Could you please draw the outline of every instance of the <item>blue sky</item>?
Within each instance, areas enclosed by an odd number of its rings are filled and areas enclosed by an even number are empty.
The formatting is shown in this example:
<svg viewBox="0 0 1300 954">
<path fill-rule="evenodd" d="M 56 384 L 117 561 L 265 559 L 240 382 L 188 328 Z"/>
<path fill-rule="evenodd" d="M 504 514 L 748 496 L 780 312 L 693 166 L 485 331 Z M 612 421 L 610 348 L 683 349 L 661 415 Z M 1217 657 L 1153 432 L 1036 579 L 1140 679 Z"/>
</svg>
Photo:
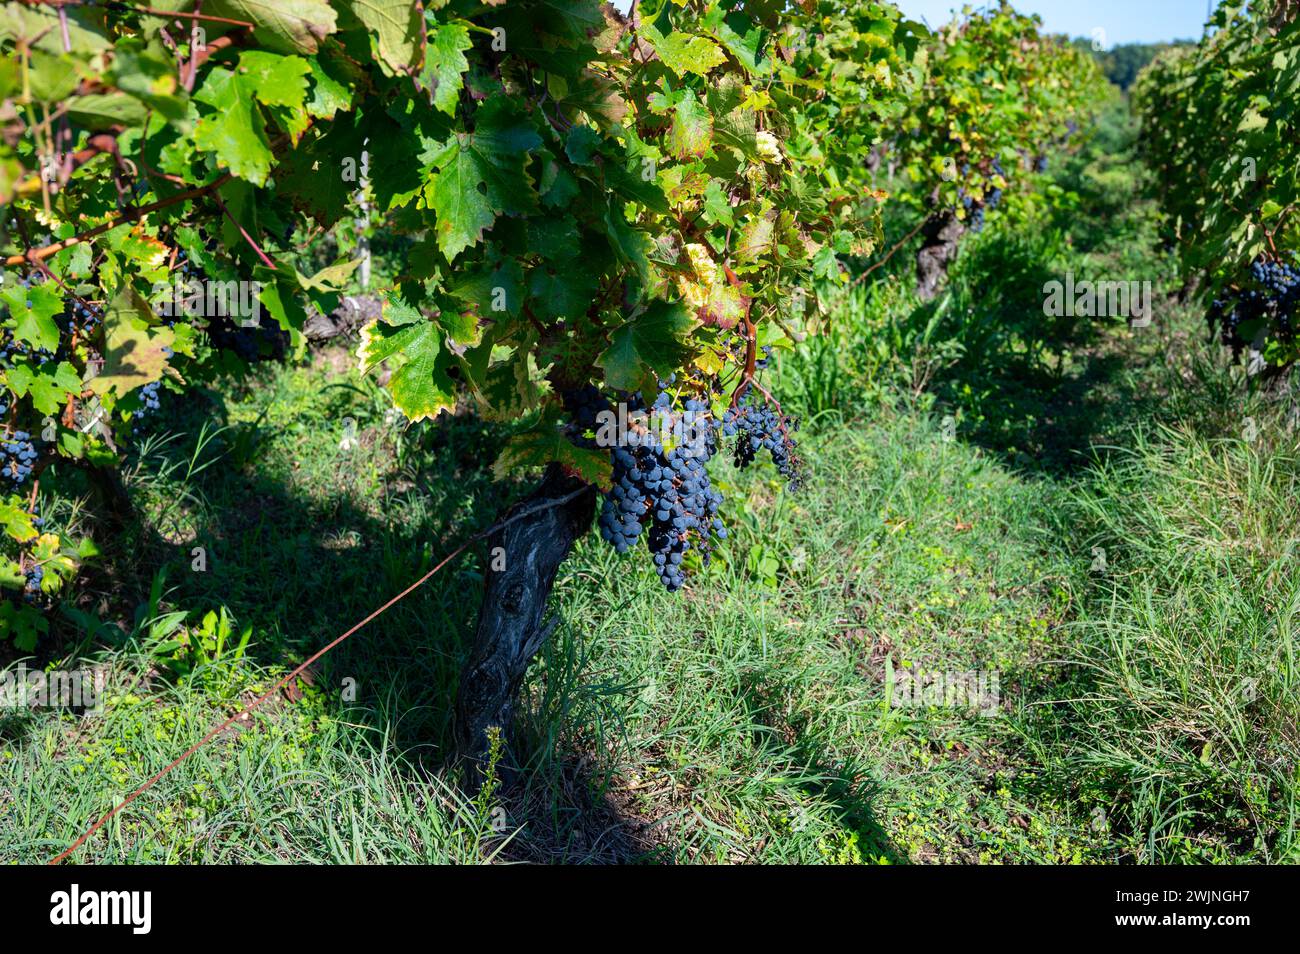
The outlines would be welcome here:
<svg viewBox="0 0 1300 954">
<path fill-rule="evenodd" d="M 1104 31 L 1104 41 L 1107 48 L 1117 43 L 1166 41 L 1174 39 L 1198 39 L 1207 16 L 1207 0 L 1013 0 L 1013 6 L 1022 12 L 1040 14 L 1047 32 L 1089 37 L 1097 27 Z M 894 0 L 902 11 L 913 19 L 923 19 L 933 27 L 949 21 L 952 11 L 961 9 L 964 0 Z M 978 8 L 984 4 L 971 0 L 971 6 Z"/>
</svg>

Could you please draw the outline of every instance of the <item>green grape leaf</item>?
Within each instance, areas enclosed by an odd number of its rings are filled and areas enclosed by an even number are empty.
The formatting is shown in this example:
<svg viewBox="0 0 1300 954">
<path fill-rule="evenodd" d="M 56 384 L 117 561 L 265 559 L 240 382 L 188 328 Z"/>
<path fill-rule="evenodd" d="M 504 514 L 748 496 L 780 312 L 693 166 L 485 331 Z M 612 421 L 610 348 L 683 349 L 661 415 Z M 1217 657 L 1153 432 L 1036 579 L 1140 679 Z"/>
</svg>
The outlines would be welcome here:
<svg viewBox="0 0 1300 954">
<path fill-rule="evenodd" d="M 223 165 L 227 166 L 234 175 L 259 185 L 264 184 L 271 168 L 273 158 L 263 118 L 254 100 L 254 85 L 245 82 L 243 77 L 222 68 L 214 68 L 194 98 L 212 107 L 216 112 L 200 118 L 195 133 L 195 143 L 200 149 L 212 151 Z"/>
<path fill-rule="evenodd" d="M 595 362 L 604 370 L 606 380 L 610 387 L 621 390 L 635 390 L 643 385 L 651 371 L 664 379 L 686 363 L 692 349 L 685 339 L 697 324 L 682 304 L 656 301 L 641 315 L 627 322 L 612 333 L 609 346 Z"/>
<path fill-rule="evenodd" d="M 285 56 L 258 50 L 243 52 L 239 61 L 240 72 L 244 74 L 257 100 L 266 105 L 287 107 L 292 110 L 302 110 L 307 92 L 306 77 L 312 73 L 311 63 L 299 56 Z"/>
<path fill-rule="evenodd" d="M 332 225 L 345 215 L 361 179 L 360 156 L 364 148 L 364 135 L 354 123 L 352 115 L 341 115 L 329 124 L 323 135 L 310 134 L 284 157 L 277 175 L 277 186 L 291 196 L 296 206 L 305 210 L 325 226 Z"/>
<path fill-rule="evenodd" d="M 361 331 L 361 341 L 358 351 L 363 371 L 370 371 L 388 359 L 400 364 L 392 373 L 387 386 L 397 407 L 412 421 L 436 417 L 442 410 L 455 410 L 455 381 L 448 374 L 455 358 L 442 345 L 444 333 L 439 323 L 419 318 L 396 325 L 388 323 L 389 307 L 385 305 L 385 318 L 365 325 Z"/>
<path fill-rule="evenodd" d="M 514 260 L 509 260 L 496 267 L 460 275 L 448 288 L 449 294 L 463 302 L 475 307 L 481 315 L 492 318 L 502 315 L 513 317 L 519 316 L 524 296 L 522 267 Z"/>
<path fill-rule="evenodd" d="M 527 412 L 539 406 L 544 396 L 542 388 L 530 373 L 529 353 L 522 349 L 516 349 L 509 360 L 499 361 L 486 370 L 482 367 L 490 358 L 494 343 L 488 335 L 483 344 L 467 353 L 464 363 L 469 373 L 467 377 L 471 385 L 478 412 L 484 419 L 498 421 L 516 421 Z"/>
<path fill-rule="evenodd" d="M 67 109 L 69 118 L 91 130 L 104 130 L 116 125 L 131 126 L 142 126 L 147 116 L 147 107 L 139 99 L 122 92 L 92 94 L 77 96 L 68 101 Z"/>
<path fill-rule="evenodd" d="M 7 636 L 12 638 L 15 648 L 22 652 L 32 652 L 36 647 L 40 635 L 48 632 L 49 622 L 39 610 L 32 606 L 22 605 L 17 601 L 5 600 L 0 605 L 0 637 Z M 17 587 L 22 585 L 23 577 L 17 573 Z M 13 561 L 7 561 L 8 567 L 17 567 Z"/>
<path fill-rule="evenodd" d="M 24 177 L 24 168 L 12 154 L 10 147 L 4 144 L 0 144 L 0 205 L 6 205 L 12 201 L 17 187 Z"/>
<path fill-rule="evenodd" d="M 715 179 L 711 179 L 706 187 L 704 195 L 704 206 L 705 220 L 711 224 L 719 224 L 730 228 L 734 227 L 734 217 L 731 205 L 721 183 Z"/>
<path fill-rule="evenodd" d="M 619 257 L 633 266 L 642 285 L 648 285 L 650 280 L 650 265 L 649 261 L 650 241 L 645 233 L 635 228 L 628 223 L 621 209 L 621 204 L 612 202 L 607 207 L 605 219 L 606 229 L 612 244 Z"/>
<path fill-rule="evenodd" d="M 15 287 L 1 294 L 0 298 L 9 306 L 11 318 L 15 323 L 13 334 L 14 338 L 27 344 L 51 352 L 57 349 L 61 334 L 54 317 L 63 311 L 63 300 L 61 295 L 52 290 L 53 283 L 43 283 L 29 288 Z"/>
<path fill-rule="evenodd" d="M 35 369 L 27 362 L 16 364 L 5 372 L 6 383 L 19 397 L 30 395 L 33 406 L 42 414 L 54 414 L 63 406 L 69 395 L 80 393 L 82 386 L 82 379 L 71 364 L 65 361 L 59 363 L 51 374 L 46 365 Z"/>
<path fill-rule="evenodd" d="M 113 82 L 121 90 L 131 95 L 166 119 L 182 132 L 189 132 L 189 115 L 188 98 L 177 77 L 175 62 L 159 41 L 146 47 L 122 42 L 116 49 L 113 62 Z"/>
<path fill-rule="evenodd" d="M 320 55 L 308 59 L 312 81 L 311 93 L 306 105 L 306 109 L 309 115 L 316 118 L 332 118 L 339 110 L 348 110 L 352 101 L 352 93 L 351 84 L 347 78 L 339 75 L 342 71 L 335 64 L 334 58 L 325 56 L 326 51 L 322 51 Z"/>
<path fill-rule="evenodd" d="M 358 18 L 374 36 L 380 59 L 387 72 L 395 75 L 419 67 L 423 54 L 424 40 L 424 15 L 420 5 L 409 0 L 342 0 L 343 4 Z"/>
<path fill-rule="evenodd" d="M 528 276 L 529 305 L 538 316 L 547 321 L 578 317 L 586 313 L 594 298 L 599 284 L 596 274 L 586 269 L 550 264 L 542 264 L 533 268 Z"/>
<path fill-rule="evenodd" d="M 675 31 L 665 36 L 651 24 L 646 23 L 640 29 L 640 35 L 650 42 L 659 57 L 679 78 L 690 72 L 704 77 L 713 69 L 725 61 L 726 55 L 722 49 L 709 38 Z"/>
<path fill-rule="evenodd" d="M 13 497 L 8 501 L 0 501 L 0 523 L 4 528 L 7 535 L 12 539 L 20 543 L 24 543 L 37 537 L 38 533 L 32 521 L 32 515 L 28 513 L 26 509 L 12 501 L 20 501 L 20 498 Z"/>
<path fill-rule="evenodd" d="M 577 165 L 591 165 L 598 152 L 601 141 L 599 134 L 589 126 L 580 124 L 573 127 L 567 138 L 565 146 L 565 152 L 571 162 Z"/>
<path fill-rule="evenodd" d="M 462 23 L 439 24 L 431 35 L 421 80 L 424 86 L 430 89 L 435 107 L 445 113 L 453 115 L 462 85 L 462 76 L 470 66 L 463 53 L 473 47 L 468 28 Z"/>
<path fill-rule="evenodd" d="M 475 132 L 454 134 L 432 160 L 438 172 L 425 187 L 426 200 L 437 216 L 436 232 L 439 248 L 450 262 L 465 248 L 480 243 L 484 231 L 491 227 L 499 213 L 524 214 L 536 207 L 538 199 L 534 186 L 526 170 L 526 153 L 540 145 L 541 140 L 532 126 L 506 97 L 500 96 L 488 101 L 475 113 Z"/>
<path fill-rule="evenodd" d="M 520 469 L 558 464 L 567 473 L 604 490 L 612 486 L 612 464 L 607 451 L 578 447 L 568 439 L 558 421 L 548 415 L 537 426 L 510 438 L 498 457 L 494 466 L 494 473 L 500 478 Z"/>
</svg>

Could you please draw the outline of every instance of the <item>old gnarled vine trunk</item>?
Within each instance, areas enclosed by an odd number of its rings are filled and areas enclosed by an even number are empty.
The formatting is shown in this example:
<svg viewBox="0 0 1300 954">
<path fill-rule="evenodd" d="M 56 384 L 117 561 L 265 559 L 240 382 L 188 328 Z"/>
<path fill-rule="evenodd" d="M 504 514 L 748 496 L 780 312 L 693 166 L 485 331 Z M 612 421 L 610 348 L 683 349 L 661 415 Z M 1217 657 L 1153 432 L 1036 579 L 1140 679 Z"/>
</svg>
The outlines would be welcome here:
<svg viewBox="0 0 1300 954">
<path fill-rule="evenodd" d="M 924 241 L 917 255 L 917 295 L 926 302 L 934 298 L 952 260 L 956 257 L 959 242 L 965 231 L 964 225 L 952 210 L 933 214 L 927 221 L 923 230 Z"/>
<path fill-rule="evenodd" d="M 455 738 L 458 755 L 468 769 L 466 782 L 472 790 L 479 786 L 488 749 L 488 732 L 495 726 L 508 737 L 519 688 L 529 662 L 553 632 L 559 620 L 543 618 L 558 569 L 578 538 L 589 529 L 595 511 L 596 491 L 551 466 L 537 490 L 503 514 L 501 527 L 488 538 L 486 581 L 473 649 L 461 676 L 455 709 Z"/>
</svg>

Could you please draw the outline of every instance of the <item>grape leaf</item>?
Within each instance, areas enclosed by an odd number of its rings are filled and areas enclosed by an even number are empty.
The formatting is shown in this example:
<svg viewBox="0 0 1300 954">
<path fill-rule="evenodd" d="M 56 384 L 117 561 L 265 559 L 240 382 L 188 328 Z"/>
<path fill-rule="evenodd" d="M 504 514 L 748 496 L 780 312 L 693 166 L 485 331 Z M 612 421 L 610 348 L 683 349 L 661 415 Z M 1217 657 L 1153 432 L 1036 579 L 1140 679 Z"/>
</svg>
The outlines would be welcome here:
<svg viewBox="0 0 1300 954">
<path fill-rule="evenodd" d="M 475 307 L 481 315 L 488 317 L 504 315 L 511 317 L 518 316 L 523 300 L 523 276 L 521 267 L 513 258 L 496 267 L 462 275 L 453 282 L 448 289 L 450 294 L 460 300 Z"/>
<path fill-rule="evenodd" d="M 312 82 L 311 95 L 306 105 L 307 113 L 316 118 L 331 118 L 337 111 L 349 109 L 352 99 L 351 83 L 336 73 L 341 72 L 335 64 L 334 58 L 325 56 L 325 50 L 321 54 L 308 60 L 311 71 Z"/>
<path fill-rule="evenodd" d="M 649 41 L 664 64 L 680 77 L 693 73 L 702 76 L 725 61 L 726 55 L 720 47 L 707 37 L 691 35 L 676 31 L 672 32 L 666 37 L 651 24 L 643 24 L 639 34 Z"/>
<path fill-rule="evenodd" d="M 542 142 L 532 125 L 516 111 L 516 107 L 503 95 L 488 101 L 475 113 L 475 132 L 454 134 L 432 160 L 439 171 L 425 187 L 426 200 L 437 216 L 436 232 L 439 248 L 450 262 L 466 247 L 477 244 L 500 213 L 523 214 L 536 207 L 538 198 L 525 166 L 527 152 Z"/>
<path fill-rule="evenodd" d="M 195 99 L 212 107 L 216 112 L 200 118 L 195 133 L 195 143 L 199 148 L 213 151 L 220 162 L 227 166 L 233 174 L 258 185 L 264 184 L 271 167 L 273 156 L 266 133 L 263 117 L 254 101 L 253 86 L 238 75 L 222 68 L 216 68 L 211 71 L 202 87 L 195 95 Z"/>
<path fill-rule="evenodd" d="M 9 537 L 20 543 L 36 538 L 38 534 L 32 522 L 32 516 L 22 507 L 7 501 L 0 501 L 0 523 Z M 16 500 L 19 498 L 10 498 Z"/>
<path fill-rule="evenodd" d="M 163 116 L 177 128 L 188 133 L 189 121 L 188 98 L 177 77 L 174 62 L 160 42 L 144 47 L 124 41 L 116 48 L 113 63 L 114 84 Z"/>
<path fill-rule="evenodd" d="M 391 75 L 419 67 L 423 54 L 424 39 L 424 18 L 421 6 L 409 0 L 342 0 L 343 4 L 361 21 L 374 36 L 381 61 Z"/>
<path fill-rule="evenodd" d="M 205 0 L 203 13 L 254 23 L 254 36 L 265 48 L 279 52 L 311 54 L 317 52 L 321 40 L 335 32 L 337 25 L 337 14 L 325 0 Z"/>
<path fill-rule="evenodd" d="M 350 168 L 356 175 L 349 181 L 343 174 L 350 169 L 342 165 L 340 159 L 352 159 L 356 165 L 364 148 L 364 135 L 350 113 L 336 118 L 322 134 L 312 133 L 284 156 L 277 174 L 277 185 L 291 195 L 296 205 L 306 210 L 323 225 L 330 226 L 344 216 L 357 187 L 360 176 L 359 168 Z"/>
<path fill-rule="evenodd" d="M 71 364 L 65 361 L 59 363 L 51 375 L 47 365 L 36 369 L 27 362 L 16 364 L 5 372 L 6 383 L 18 397 L 30 395 L 33 406 L 43 414 L 53 414 L 61 408 L 70 394 L 81 393 L 82 379 Z"/>
<path fill-rule="evenodd" d="M 239 61 L 240 70 L 246 77 L 257 100 L 267 105 L 279 105 L 295 110 L 302 110 L 307 91 L 306 76 L 313 71 L 308 61 L 298 56 L 285 56 L 258 50 L 243 52 Z"/>
<path fill-rule="evenodd" d="M 421 79 L 423 84 L 430 89 L 435 107 L 445 113 L 453 115 L 462 83 L 462 76 L 469 66 L 463 52 L 473 48 L 468 29 L 463 23 L 439 24 L 431 36 Z"/>
<path fill-rule="evenodd" d="M 590 306 L 599 284 L 596 274 L 586 269 L 543 264 L 534 267 L 528 275 L 529 305 L 539 317 L 546 321 L 578 317 L 585 313 Z"/>
<path fill-rule="evenodd" d="M 711 144 L 713 127 L 712 118 L 708 110 L 696 97 L 693 91 L 688 89 L 680 102 L 676 105 L 672 124 L 668 132 L 667 145 L 670 154 L 679 159 L 702 157 L 708 153 Z"/>
<path fill-rule="evenodd" d="M 736 249 L 736 253 L 738 261 L 754 261 L 772 250 L 774 230 L 774 218 L 765 204 L 759 213 L 748 217 L 740 229 Z"/>
<path fill-rule="evenodd" d="M 635 390 L 643 385 L 649 369 L 664 379 L 684 364 L 693 349 L 683 340 L 697 324 L 682 304 L 656 301 L 641 315 L 627 322 L 612 333 L 609 346 L 598 358 L 596 364 L 604 369 L 606 380 L 610 387 L 622 390 Z"/>
<path fill-rule="evenodd" d="M 104 366 L 98 375 L 89 381 L 89 386 L 95 394 L 102 396 L 113 388 L 119 396 L 160 379 L 167 364 L 167 354 L 175 340 L 172 329 L 154 325 L 154 316 L 147 302 L 128 285 L 122 288 L 105 309 L 103 319 L 105 337 Z"/>
<path fill-rule="evenodd" d="M 52 352 L 58 347 L 60 332 L 54 317 L 63 311 L 63 298 L 51 289 L 48 284 L 39 284 L 29 288 L 15 287 L 0 295 L 9 307 L 12 320 L 16 322 L 13 332 L 15 338 L 37 348 Z"/>
<path fill-rule="evenodd" d="M 453 410 L 455 406 L 455 383 L 448 374 L 448 369 L 453 366 L 453 356 L 442 345 L 444 333 L 438 323 L 421 319 L 397 325 L 382 320 L 371 322 L 362 328 L 358 355 L 361 359 L 363 372 L 370 370 L 387 360 L 400 358 L 402 363 L 393 372 L 387 386 L 397 406 L 411 421 L 435 417 L 443 410 Z"/>
<path fill-rule="evenodd" d="M 536 427 L 512 436 L 500 453 L 494 466 L 494 473 L 499 477 L 504 477 L 516 470 L 531 467 L 542 467 L 552 463 L 558 464 L 568 473 L 602 489 L 608 489 L 612 484 L 612 464 L 607 452 L 575 446 L 565 435 L 557 421 L 549 417 L 543 419 Z"/>
</svg>

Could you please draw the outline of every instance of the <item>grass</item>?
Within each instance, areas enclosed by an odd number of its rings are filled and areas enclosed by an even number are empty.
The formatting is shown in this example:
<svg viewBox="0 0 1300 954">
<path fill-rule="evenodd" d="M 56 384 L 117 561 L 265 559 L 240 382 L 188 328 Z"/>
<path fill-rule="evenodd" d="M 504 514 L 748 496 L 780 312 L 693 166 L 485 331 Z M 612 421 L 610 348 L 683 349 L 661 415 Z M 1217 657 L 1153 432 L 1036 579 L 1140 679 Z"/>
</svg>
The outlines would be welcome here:
<svg viewBox="0 0 1300 954">
<path fill-rule="evenodd" d="M 563 622 L 529 673 L 512 757 L 522 763 L 518 782 L 466 800 L 443 764 L 456 677 L 471 638 L 484 553 L 465 556 L 318 664 L 306 678 L 170 773 L 79 849 L 82 862 L 471 862 L 475 861 L 929 863 L 1295 862 L 1298 777 L 1295 520 L 1297 441 L 1286 396 L 1251 394 L 1197 334 L 1195 316 L 1168 301 L 1157 328 L 1143 333 L 1118 325 L 1044 326 L 1036 289 L 1082 249 L 1097 268 L 1126 269 L 1136 257 L 1127 244 L 1153 242 L 1146 206 L 1111 202 L 1101 222 L 1063 222 L 1048 208 L 970 242 L 941 300 L 919 307 L 898 281 L 845 295 L 805 358 L 780 358 L 775 388 L 805 415 L 806 489 L 790 496 L 769 470 L 716 467 L 732 533 L 725 550 L 679 595 L 662 592 L 643 554 L 620 559 L 592 533 L 563 566 L 553 599 Z M 107 711 L 97 718 L 44 709 L 0 713 L 0 861 L 41 861 L 70 844 L 93 819 L 311 652 L 406 586 L 527 487 L 486 479 L 498 435 L 469 417 L 401 429 L 374 385 L 355 376 L 345 352 L 318 352 L 309 366 L 272 367 L 173 402 L 125 476 L 140 518 L 113 535 L 98 527 L 107 552 L 40 661 L 54 667 L 84 661 L 109 671 Z M 997 677 L 996 701 L 899 705 L 908 673 Z M 1062 188 L 1123 185 L 1123 167 L 1084 153 L 1063 164 Z M 50 520 L 92 522 L 77 506 Z"/>
</svg>

